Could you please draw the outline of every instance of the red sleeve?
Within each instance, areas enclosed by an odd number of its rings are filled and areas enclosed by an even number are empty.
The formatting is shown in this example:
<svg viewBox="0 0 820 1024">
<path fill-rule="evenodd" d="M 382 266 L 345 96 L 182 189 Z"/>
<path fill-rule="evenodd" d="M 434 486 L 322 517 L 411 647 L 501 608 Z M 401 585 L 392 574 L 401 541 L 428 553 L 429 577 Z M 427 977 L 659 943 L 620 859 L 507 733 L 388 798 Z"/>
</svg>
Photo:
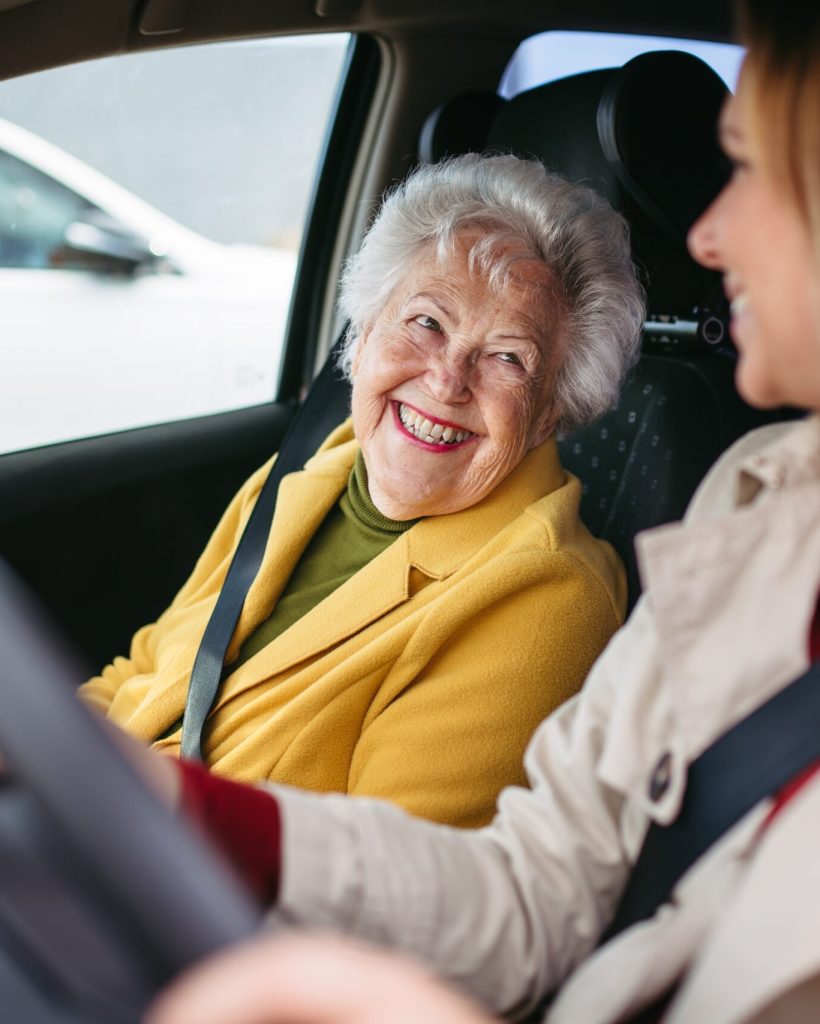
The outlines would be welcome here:
<svg viewBox="0 0 820 1024">
<path fill-rule="evenodd" d="M 275 901 L 278 892 L 281 858 L 281 833 L 279 807 L 275 797 L 261 789 L 231 781 L 210 773 L 203 765 L 182 759 L 179 763 L 181 782 L 181 806 L 186 817 L 195 823 L 226 857 L 263 906 L 268 906 Z"/>
</svg>

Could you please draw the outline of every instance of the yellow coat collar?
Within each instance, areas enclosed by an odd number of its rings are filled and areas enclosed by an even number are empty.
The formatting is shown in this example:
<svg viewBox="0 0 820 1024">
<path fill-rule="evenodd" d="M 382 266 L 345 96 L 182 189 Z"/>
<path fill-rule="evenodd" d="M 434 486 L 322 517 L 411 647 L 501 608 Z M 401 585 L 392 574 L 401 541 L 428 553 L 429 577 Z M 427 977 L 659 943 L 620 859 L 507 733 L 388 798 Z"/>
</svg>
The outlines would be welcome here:
<svg viewBox="0 0 820 1024">
<path fill-rule="evenodd" d="M 423 519 L 294 625 L 237 670 L 223 690 L 223 700 L 262 678 L 270 677 L 341 642 L 409 599 L 412 594 L 411 573 L 414 568 L 433 581 L 443 579 L 455 572 L 525 508 L 566 481 L 553 438 L 528 453 L 516 469 L 483 501 L 461 512 Z M 281 482 L 276 511 L 262 567 L 251 588 L 227 656 L 233 658 L 242 642 L 270 613 L 304 549 L 346 485 L 358 449 L 349 420 L 336 430 L 300 472 L 287 475 Z"/>
</svg>

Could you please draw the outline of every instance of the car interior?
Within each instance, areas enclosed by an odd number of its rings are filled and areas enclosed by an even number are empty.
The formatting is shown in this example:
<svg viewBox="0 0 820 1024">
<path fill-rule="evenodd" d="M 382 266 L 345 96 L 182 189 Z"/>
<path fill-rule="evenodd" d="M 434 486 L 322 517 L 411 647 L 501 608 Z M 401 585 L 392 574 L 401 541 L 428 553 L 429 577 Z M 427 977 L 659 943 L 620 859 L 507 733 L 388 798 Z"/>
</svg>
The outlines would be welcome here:
<svg viewBox="0 0 820 1024">
<path fill-rule="evenodd" d="M 277 449 L 343 327 L 334 311 L 335 289 L 343 259 L 356 247 L 379 195 L 414 164 L 468 151 L 510 151 L 540 159 L 547 167 L 600 190 L 627 218 L 649 308 L 642 351 L 617 407 L 593 426 L 560 439 L 561 461 L 584 482 L 583 517 L 592 532 L 612 542 L 627 566 L 631 607 L 641 592 L 632 543 L 639 530 L 680 518 L 700 478 L 731 442 L 752 426 L 795 415 L 787 409 L 762 414 L 743 403 L 733 385 L 734 356 L 719 277 L 694 265 L 685 248 L 686 231 L 719 188 L 726 173 L 713 130 L 727 87 L 699 58 L 661 48 L 619 66 L 579 73 L 502 99 L 497 83 L 520 41 L 541 31 L 573 29 L 728 42 L 732 34 L 731 4 L 702 2 L 646 4 L 640 0 L 514 0 L 502 6 L 489 0 L 280 0 L 276 3 L 163 0 L 0 0 L 0 79 L 94 58 L 211 41 L 321 32 L 350 32 L 353 39 L 325 142 L 301 244 L 277 395 L 264 405 L 0 455 L 0 554 L 75 649 L 81 666 L 69 670 L 59 648 L 36 663 L 41 674 L 58 677 L 56 690 L 43 689 L 29 718 L 6 716 L 0 747 L 6 750 L 25 720 L 42 729 L 37 749 L 50 751 L 67 772 L 78 743 L 97 748 L 78 723 L 45 730 L 45 709 L 75 682 L 126 650 L 134 629 L 157 616 L 183 582 L 220 514 L 241 483 Z M 71 868 L 60 867 L 95 910 L 82 927 L 115 934 L 114 919 L 124 918 L 140 942 L 122 941 L 123 956 L 97 991 L 98 978 L 71 986 L 70 1006 L 61 995 L 32 1001 L 16 1020 L 131 1020 L 156 984 L 202 952 L 256 926 L 238 894 L 229 929 L 197 922 L 158 965 L 143 966 L 155 943 L 122 898 L 122 875 L 110 883 L 90 882 L 92 857 L 57 812 L 63 798 L 22 751 L 21 773 L 48 794 L 40 800 L 58 847 L 69 843 Z M 64 898 L 65 878 L 48 888 L 49 900 L 66 903 L 65 935 L 45 952 L 24 929 L 11 936 L 14 955 L 0 965 L 0 987 L 21 984 L 16 968 L 24 962 L 27 992 L 65 992 L 53 977 L 61 946 L 76 925 L 77 898 Z M 309 408 L 313 448 L 346 414 L 349 387 L 336 375 L 332 398 Z M 30 666 L 7 656 L 13 644 L 37 646 L 39 634 L 3 613 L 3 661 L 30 676 Z M 223 883 L 207 874 L 173 909 L 174 893 L 149 889 L 177 917 Z M 30 890 L 56 871 L 54 856 L 25 881 Z M 4 809 L 4 829 L 15 828 L 31 809 Z M 92 774 L 105 777 L 115 754 L 104 751 Z M 20 603 L 18 586 L 3 583 L 4 601 Z M 200 855 L 187 849 L 175 862 L 181 871 Z M 0 936 L 11 934 L 12 912 L 0 916 Z M 143 958 L 138 978 L 122 965 Z M 145 830 L 159 835 L 167 823 L 152 820 Z M 75 831 L 85 837 L 95 826 L 86 819 Z M 124 800 L 112 800 L 110 813 L 123 815 Z"/>
</svg>

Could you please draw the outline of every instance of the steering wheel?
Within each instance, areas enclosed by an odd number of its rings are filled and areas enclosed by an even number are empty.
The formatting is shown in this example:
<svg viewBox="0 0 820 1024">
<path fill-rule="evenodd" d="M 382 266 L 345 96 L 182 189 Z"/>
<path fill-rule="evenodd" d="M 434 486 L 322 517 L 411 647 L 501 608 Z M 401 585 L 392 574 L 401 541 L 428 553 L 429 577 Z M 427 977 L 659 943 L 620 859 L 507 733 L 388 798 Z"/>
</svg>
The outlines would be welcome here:
<svg viewBox="0 0 820 1024">
<path fill-rule="evenodd" d="M 157 989 L 182 968 L 217 948 L 249 936 L 258 928 L 261 915 L 242 886 L 203 839 L 188 829 L 150 791 L 97 720 L 74 696 L 76 685 L 88 675 L 11 571 L 0 562 L 0 751 L 8 766 L 0 784 L 0 1003 L 3 1019 L 24 1024 L 134 1024 Z"/>
</svg>

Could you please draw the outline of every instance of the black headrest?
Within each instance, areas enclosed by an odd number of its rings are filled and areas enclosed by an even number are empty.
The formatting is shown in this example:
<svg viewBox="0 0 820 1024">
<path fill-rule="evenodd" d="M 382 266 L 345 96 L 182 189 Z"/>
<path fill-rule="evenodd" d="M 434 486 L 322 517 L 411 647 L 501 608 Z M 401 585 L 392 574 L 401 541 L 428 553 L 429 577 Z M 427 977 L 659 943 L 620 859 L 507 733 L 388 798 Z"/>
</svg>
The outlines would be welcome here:
<svg viewBox="0 0 820 1024">
<path fill-rule="evenodd" d="M 725 163 L 717 143 L 717 118 L 728 91 L 723 81 L 706 63 L 686 52 L 663 51 L 642 54 L 612 73 L 602 93 L 597 112 L 597 134 L 605 157 L 626 192 L 657 227 L 672 237 L 682 241 L 691 225 L 721 188 L 726 180 Z"/>
<path fill-rule="evenodd" d="M 500 109 L 488 133 L 487 149 L 516 152 L 519 156 L 539 158 L 549 169 L 557 171 L 571 180 L 583 182 L 597 189 L 616 207 L 622 207 L 622 191 L 616 175 L 606 159 L 598 139 L 596 125 L 597 112 L 602 93 L 613 73 L 611 69 L 583 73 L 558 80 L 517 95 Z"/>
<path fill-rule="evenodd" d="M 506 101 L 494 92 L 476 90 L 455 96 L 439 105 L 425 120 L 419 139 L 419 157 L 422 163 L 435 163 L 447 156 L 458 155 L 469 152 L 480 152 L 485 148 L 490 128 L 496 115 Z"/>
<path fill-rule="evenodd" d="M 718 276 L 697 266 L 686 253 L 685 238 L 690 226 L 722 186 L 727 171 L 716 141 L 716 119 L 728 89 L 709 65 L 689 54 L 673 50 L 642 54 L 620 68 L 593 71 L 566 77 L 520 94 L 505 103 L 488 93 L 466 94 L 440 106 L 425 126 L 428 142 L 427 160 L 471 150 L 509 151 L 540 159 L 547 167 L 597 189 L 626 216 L 631 226 L 635 258 L 644 273 L 651 313 L 689 314 L 694 306 L 708 304 L 721 296 Z M 470 141 L 461 145 L 466 132 Z"/>
<path fill-rule="evenodd" d="M 696 265 L 686 250 L 686 232 L 724 185 L 729 170 L 717 143 L 717 119 L 728 91 L 722 80 L 706 63 L 690 54 L 672 50 L 642 54 L 611 74 L 602 92 L 596 115 L 596 132 L 603 155 L 622 188 L 622 201 L 619 207 L 631 223 L 634 255 L 644 271 L 650 314 L 688 314 L 694 306 L 718 308 L 724 303 L 719 274 Z"/>
</svg>

